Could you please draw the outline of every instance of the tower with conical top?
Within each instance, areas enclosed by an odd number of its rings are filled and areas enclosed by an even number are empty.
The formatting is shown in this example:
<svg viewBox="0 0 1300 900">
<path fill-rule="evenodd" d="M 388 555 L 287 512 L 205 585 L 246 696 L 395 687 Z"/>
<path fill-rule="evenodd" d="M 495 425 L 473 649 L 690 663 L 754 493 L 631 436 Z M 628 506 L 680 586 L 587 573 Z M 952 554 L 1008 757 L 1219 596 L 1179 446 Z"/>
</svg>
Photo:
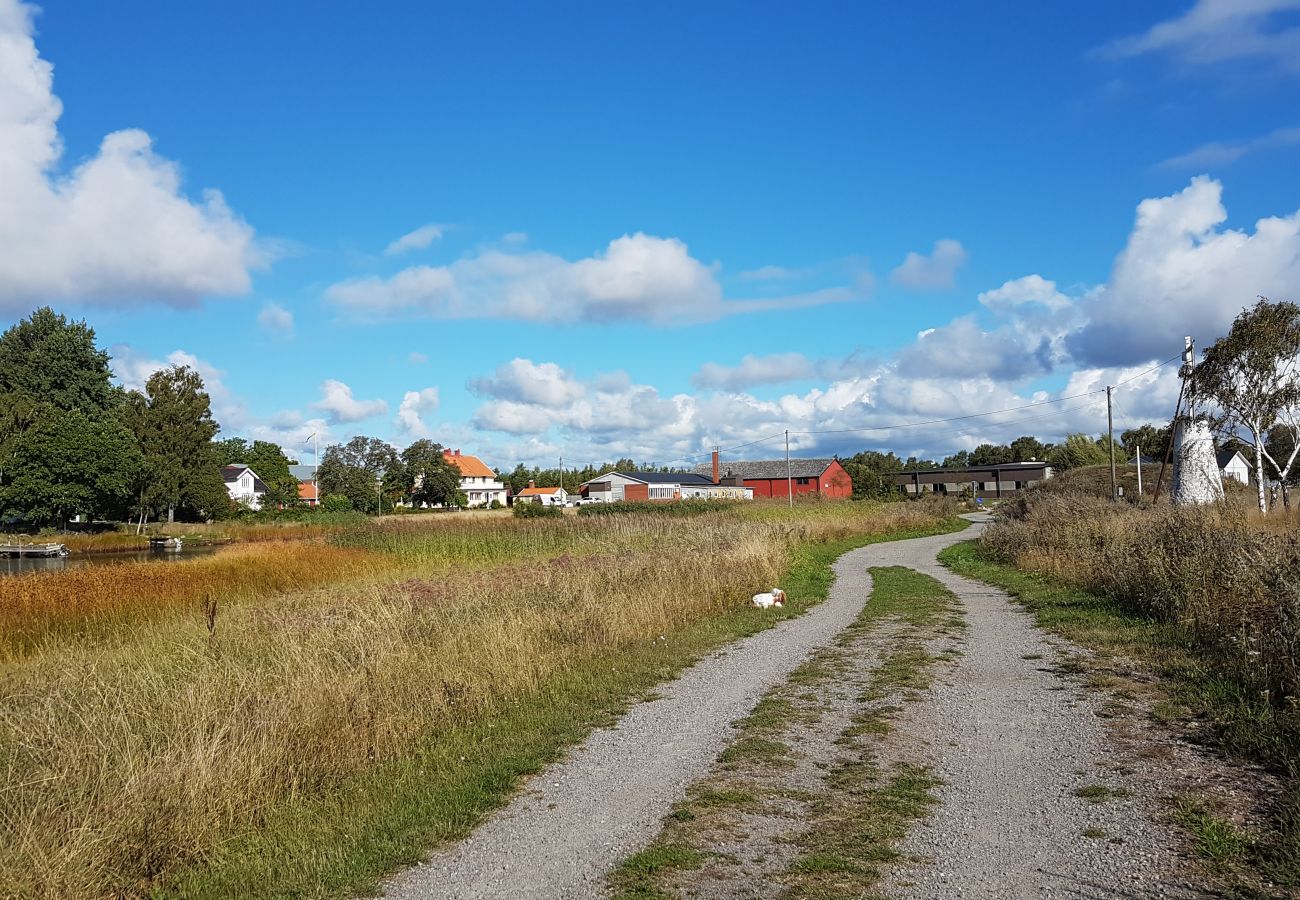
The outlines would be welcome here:
<svg viewBox="0 0 1300 900">
<path fill-rule="evenodd" d="M 1174 505 L 1206 504 L 1224 499 L 1223 484 L 1216 457 L 1216 450 L 1208 417 L 1197 411 L 1189 398 L 1186 409 L 1176 415 L 1173 442 L 1173 464 L 1171 498 Z M 1186 338 L 1180 375 L 1185 385 L 1192 374 L 1195 363 L 1194 342 L 1190 336 Z M 1183 397 L 1190 395 L 1185 387 Z"/>
</svg>

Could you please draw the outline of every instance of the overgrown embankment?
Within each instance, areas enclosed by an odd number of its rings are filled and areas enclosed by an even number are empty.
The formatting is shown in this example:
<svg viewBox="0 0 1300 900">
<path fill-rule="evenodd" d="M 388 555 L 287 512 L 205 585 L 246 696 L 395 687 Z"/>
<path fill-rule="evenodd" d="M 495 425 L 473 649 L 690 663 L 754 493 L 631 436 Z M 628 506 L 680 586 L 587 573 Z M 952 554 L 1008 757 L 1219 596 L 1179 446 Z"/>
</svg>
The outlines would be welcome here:
<svg viewBox="0 0 1300 900">
<path fill-rule="evenodd" d="M 1165 712 L 1179 709 L 1206 726 L 1204 734 L 1229 753 L 1274 767 L 1289 787 L 1273 806 L 1271 826 L 1253 846 L 1256 866 L 1275 882 L 1300 887 L 1300 532 L 1286 516 L 1261 517 L 1230 505 L 1204 508 L 1136 507 L 1069 492 L 1034 490 L 1004 509 L 1003 517 L 985 532 L 981 548 L 947 550 L 944 559 L 960 572 L 997 583 L 1020 596 L 1043 624 L 1092 649 L 1127 656 L 1159 677 L 1173 697 Z"/>
<path fill-rule="evenodd" d="M 789 511 L 757 505 L 683 519 L 647 514 L 607 519 L 489 520 L 473 524 L 415 520 L 345 531 L 319 550 L 362 556 L 364 578 L 348 571 L 312 590 L 235 591 L 216 570 L 193 569 L 188 587 L 142 592 L 137 615 L 99 616 L 93 629 L 78 629 L 75 612 L 41 634 L 39 653 L 13 653 L 0 693 L 0 895 L 60 897 L 160 894 L 192 896 L 330 895 L 363 889 L 393 865 L 413 861 L 435 841 L 463 835 L 518 782 L 635 696 L 718 644 L 795 614 L 824 595 L 828 561 L 843 548 L 892 534 L 916 535 L 954 528 L 948 507 L 922 505 L 806 504 Z M 793 603 L 777 616 L 746 610 L 747 596 L 786 577 Z M 9 605 L 10 620 L 19 630 L 50 620 L 50 611 Z M 270 573 L 276 560 L 249 560 L 250 569 Z M 148 570 L 165 578 L 195 562 Z"/>
</svg>

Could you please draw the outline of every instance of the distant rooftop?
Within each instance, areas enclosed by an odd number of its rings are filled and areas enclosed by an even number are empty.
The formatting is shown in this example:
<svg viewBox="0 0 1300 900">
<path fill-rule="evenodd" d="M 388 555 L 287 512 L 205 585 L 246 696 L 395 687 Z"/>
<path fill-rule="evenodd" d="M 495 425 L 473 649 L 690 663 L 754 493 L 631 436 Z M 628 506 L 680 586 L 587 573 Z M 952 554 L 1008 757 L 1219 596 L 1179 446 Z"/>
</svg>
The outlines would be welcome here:
<svg viewBox="0 0 1300 900">
<path fill-rule="evenodd" d="M 724 477 L 729 473 L 744 479 L 783 479 L 788 476 L 796 478 L 818 478 L 835 462 L 834 458 L 795 458 L 791 457 L 788 474 L 785 459 L 748 461 L 734 461 L 724 460 L 719 464 L 719 477 Z M 712 462 L 695 467 L 694 471 L 705 476 L 711 481 L 712 471 Z"/>
</svg>

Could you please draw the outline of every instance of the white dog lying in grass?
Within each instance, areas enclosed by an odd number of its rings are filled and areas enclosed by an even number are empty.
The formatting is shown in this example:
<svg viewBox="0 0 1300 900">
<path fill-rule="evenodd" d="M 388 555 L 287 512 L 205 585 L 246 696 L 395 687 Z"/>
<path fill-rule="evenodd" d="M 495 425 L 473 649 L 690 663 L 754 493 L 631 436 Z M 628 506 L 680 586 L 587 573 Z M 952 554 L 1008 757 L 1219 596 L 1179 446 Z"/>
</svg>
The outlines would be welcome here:
<svg viewBox="0 0 1300 900">
<path fill-rule="evenodd" d="M 760 593 L 753 596 L 752 601 L 753 606 L 762 609 L 777 607 L 783 607 L 785 600 L 785 592 L 779 588 L 773 588 L 770 592 Z"/>
</svg>

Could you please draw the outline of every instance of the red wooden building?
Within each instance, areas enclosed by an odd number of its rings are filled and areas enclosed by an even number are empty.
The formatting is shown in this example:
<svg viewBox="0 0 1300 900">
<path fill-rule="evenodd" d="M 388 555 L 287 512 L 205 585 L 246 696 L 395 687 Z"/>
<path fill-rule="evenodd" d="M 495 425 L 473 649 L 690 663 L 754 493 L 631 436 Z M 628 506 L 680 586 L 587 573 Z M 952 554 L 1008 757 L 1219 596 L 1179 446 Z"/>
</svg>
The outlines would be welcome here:
<svg viewBox="0 0 1300 900">
<path fill-rule="evenodd" d="M 734 477 L 742 479 L 745 486 L 753 489 L 755 499 L 806 495 L 819 494 L 827 498 L 846 499 L 852 496 L 851 476 L 835 458 L 790 458 L 788 474 L 786 459 L 754 461 L 729 461 L 721 464 L 715 451 L 713 464 L 696 468 L 697 473 L 712 476 L 715 482 L 722 478 Z"/>
</svg>

